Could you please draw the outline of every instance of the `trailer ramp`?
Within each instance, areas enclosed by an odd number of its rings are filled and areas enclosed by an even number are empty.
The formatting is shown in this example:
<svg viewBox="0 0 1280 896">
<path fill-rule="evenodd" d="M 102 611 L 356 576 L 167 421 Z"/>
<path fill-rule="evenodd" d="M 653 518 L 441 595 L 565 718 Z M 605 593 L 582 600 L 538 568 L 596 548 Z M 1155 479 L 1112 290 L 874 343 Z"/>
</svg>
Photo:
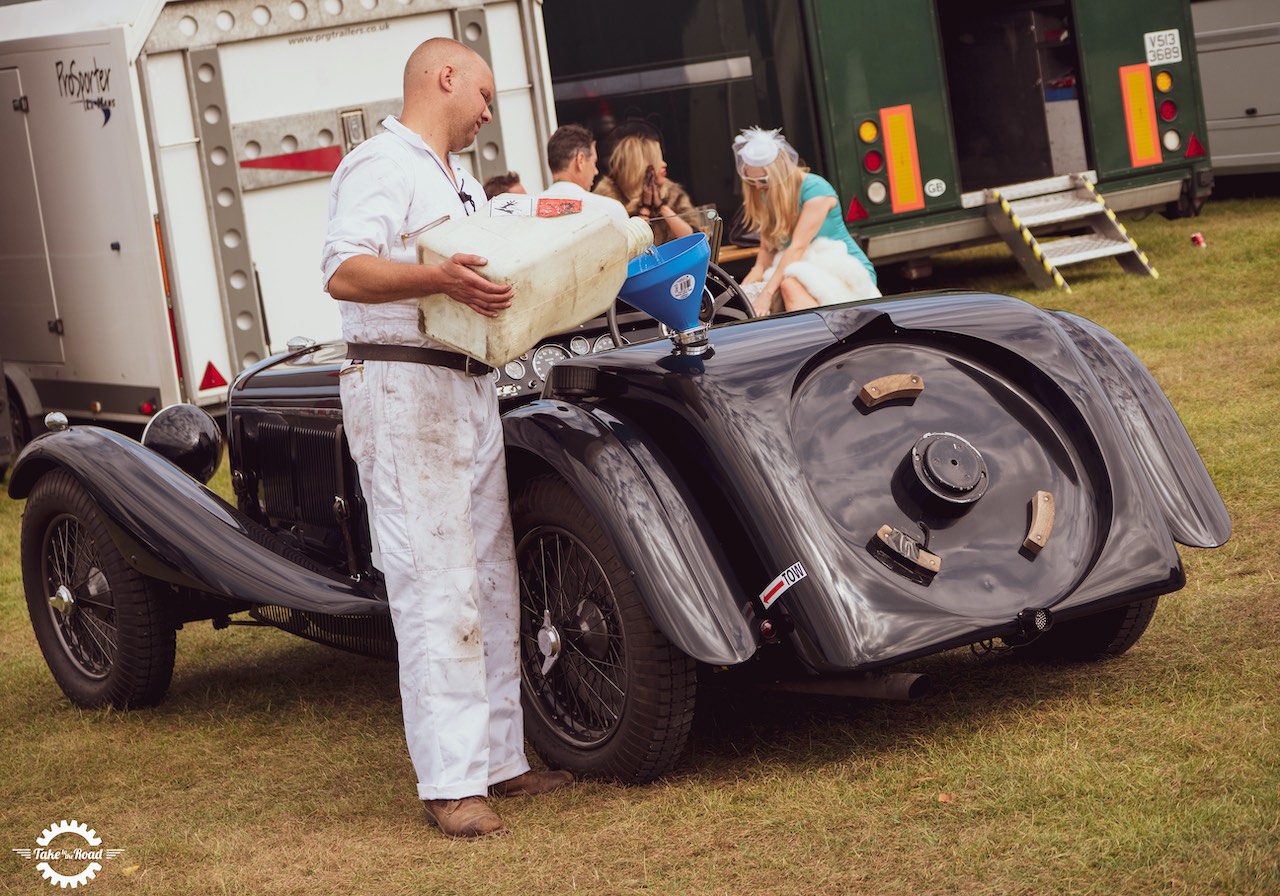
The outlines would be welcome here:
<svg viewBox="0 0 1280 896">
<path fill-rule="evenodd" d="M 989 219 L 1037 288 L 1071 290 L 1060 270 L 1066 266 L 1098 258 L 1114 257 L 1127 272 L 1156 278 L 1158 273 L 1097 190 L 1087 173 L 1079 173 L 986 190 L 986 210 Z"/>
</svg>

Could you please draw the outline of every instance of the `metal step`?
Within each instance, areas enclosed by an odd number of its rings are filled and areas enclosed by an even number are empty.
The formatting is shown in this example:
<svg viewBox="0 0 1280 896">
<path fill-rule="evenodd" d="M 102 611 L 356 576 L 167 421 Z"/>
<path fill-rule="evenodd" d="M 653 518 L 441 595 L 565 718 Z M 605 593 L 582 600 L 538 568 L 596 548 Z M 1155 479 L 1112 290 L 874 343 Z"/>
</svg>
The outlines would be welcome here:
<svg viewBox="0 0 1280 896">
<path fill-rule="evenodd" d="M 1029 228 L 1082 219 L 1094 215 L 1105 214 L 1104 207 L 1091 198 L 1086 199 L 1078 197 L 1072 190 L 1013 201 L 1009 203 L 1013 212 L 1017 214 L 1022 224 Z"/>
<path fill-rule="evenodd" d="M 1040 242 L 1043 257 L 1056 267 L 1060 267 L 1098 258 L 1110 257 L 1133 252 L 1135 247 L 1126 239 L 1118 239 L 1095 233 L 1079 236 Z"/>
<path fill-rule="evenodd" d="M 1097 183 L 1097 176 L 1095 171 L 1087 171 L 1076 174 L 1059 175 L 1046 178 L 1001 186 L 993 189 L 999 192 L 1002 197 L 1011 202 L 1035 196 L 1066 191 L 1072 189 L 1081 180 Z M 984 195 L 984 201 L 990 201 L 989 195 Z"/>
<path fill-rule="evenodd" d="M 1130 273 L 1154 277 L 1158 274 L 1094 187 L 1096 180 L 1091 171 L 985 190 L 987 219 L 1004 240 L 1027 275 L 1038 288 L 1071 290 L 1058 268 L 1098 258 L 1115 257 L 1122 267 Z M 1050 234 L 1072 229 L 1092 231 L 1084 235 L 1049 239 L 1035 233 L 1034 228 L 1048 228 Z"/>
</svg>

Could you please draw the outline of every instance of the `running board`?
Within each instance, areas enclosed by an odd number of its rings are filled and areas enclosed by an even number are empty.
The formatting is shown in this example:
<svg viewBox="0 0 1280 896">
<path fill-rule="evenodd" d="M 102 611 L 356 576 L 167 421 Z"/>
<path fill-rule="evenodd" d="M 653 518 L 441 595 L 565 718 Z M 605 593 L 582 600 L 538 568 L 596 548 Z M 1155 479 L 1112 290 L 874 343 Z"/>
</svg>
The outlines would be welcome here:
<svg viewBox="0 0 1280 896">
<path fill-rule="evenodd" d="M 1070 290 L 1059 268 L 1098 258 L 1115 257 L 1125 271 L 1155 278 L 1158 274 L 1085 173 L 986 190 L 987 216 L 1037 288 Z M 1045 230 L 1055 234 L 1067 230 L 1084 230 L 1083 235 L 1047 237 Z"/>
</svg>

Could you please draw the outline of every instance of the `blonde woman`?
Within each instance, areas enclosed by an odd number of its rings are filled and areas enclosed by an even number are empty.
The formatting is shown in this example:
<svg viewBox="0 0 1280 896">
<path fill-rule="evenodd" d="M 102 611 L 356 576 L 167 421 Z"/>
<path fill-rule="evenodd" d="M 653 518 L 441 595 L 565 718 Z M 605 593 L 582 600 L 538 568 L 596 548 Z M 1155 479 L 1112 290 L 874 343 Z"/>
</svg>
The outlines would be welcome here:
<svg viewBox="0 0 1280 896">
<path fill-rule="evenodd" d="M 829 182 L 799 164 L 798 155 L 779 131 L 754 127 L 743 130 L 733 143 L 737 170 L 742 181 L 746 222 L 760 233 L 761 243 L 755 264 L 741 282 L 759 317 L 780 310 L 790 311 L 822 305 L 880 296 L 873 266 L 850 235 L 842 219 L 838 196 Z"/>
<path fill-rule="evenodd" d="M 667 167 L 658 141 L 642 134 L 631 134 L 620 139 L 610 155 L 609 173 L 596 184 L 594 192 L 617 200 L 625 206 L 629 215 L 648 218 L 654 233 L 654 245 L 694 233 L 694 226 L 682 216 L 693 211 L 694 207 L 683 186 L 666 178 Z"/>
</svg>

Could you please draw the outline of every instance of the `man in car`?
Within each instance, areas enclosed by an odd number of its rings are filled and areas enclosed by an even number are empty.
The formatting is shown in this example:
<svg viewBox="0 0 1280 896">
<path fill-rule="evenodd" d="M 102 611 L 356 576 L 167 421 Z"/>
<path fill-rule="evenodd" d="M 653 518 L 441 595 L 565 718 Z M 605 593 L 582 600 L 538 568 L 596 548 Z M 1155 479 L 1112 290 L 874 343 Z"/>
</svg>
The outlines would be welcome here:
<svg viewBox="0 0 1280 896">
<path fill-rule="evenodd" d="M 405 65 L 403 111 L 382 121 L 385 130 L 346 155 L 333 177 L 322 266 L 326 290 L 338 301 L 349 360 L 340 378 L 344 425 L 369 509 L 399 648 L 399 675 L 407 742 L 428 820 L 449 836 L 474 837 L 502 830 L 503 823 L 484 797 L 544 793 L 573 781 L 569 772 L 532 772 L 524 752 L 518 656 L 518 590 L 505 469 L 502 425 L 488 368 L 427 338 L 418 330 L 418 296 L 440 293 L 493 318 L 512 304 L 511 287 L 492 283 L 476 272 L 487 260 L 462 253 L 434 266 L 416 264 L 416 237 L 442 219 L 474 214 L 483 189 L 453 154 L 471 144 L 482 125 L 490 120 L 495 88 L 492 71 L 482 58 L 459 42 L 437 37 L 418 46 Z"/>
</svg>

